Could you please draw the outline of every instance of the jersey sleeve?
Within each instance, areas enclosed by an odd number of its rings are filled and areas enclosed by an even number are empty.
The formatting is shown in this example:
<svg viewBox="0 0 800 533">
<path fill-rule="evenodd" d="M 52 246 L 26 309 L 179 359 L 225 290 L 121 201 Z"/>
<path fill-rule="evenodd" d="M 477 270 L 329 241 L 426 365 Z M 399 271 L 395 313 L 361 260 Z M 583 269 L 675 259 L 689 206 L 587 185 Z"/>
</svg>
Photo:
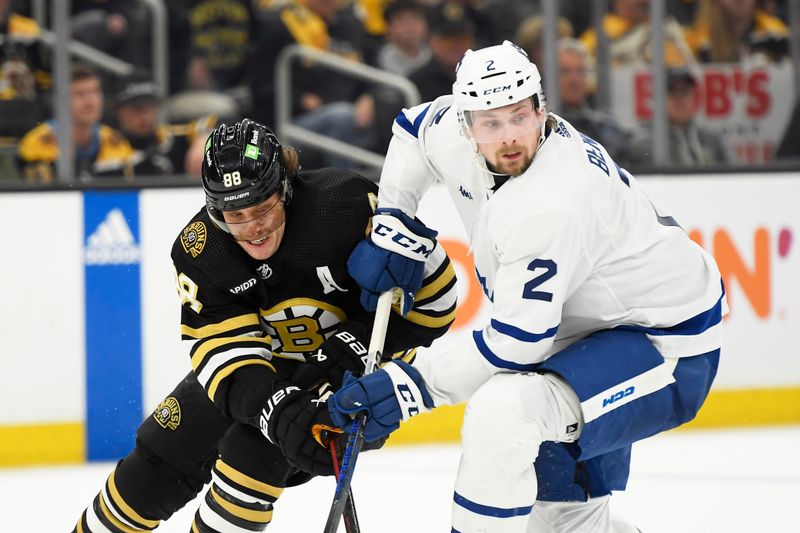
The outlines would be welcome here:
<svg viewBox="0 0 800 533">
<path fill-rule="evenodd" d="M 393 136 L 390 142 L 380 180 L 379 206 L 383 207 L 398 208 L 410 216 L 415 214 L 421 197 L 436 180 L 436 175 L 428 163 L 424 145 L 425 124 L 429 117 L 433 103 L 425 103 L 409 109 L 403 109 L 396 117 L 392 127 Z"/>
<path fill-rule="evenodd" d="M 248 305 L 246 300 L 229 295 L 200 270 L 172 254 L 176 271 L 178 292 L 181 300 L 181 339 L 190 358 L 193 371 L 210 398 L 226 415 L 238 421 L 247 422 L 257 413 L 262 395 L 255 389 L 277 379 L 276 369 L 271 362 L 271 338 L 264 333 L 257 308 Z"/>
<path fill-rule="evenodd" d="M 437 338 L 445 334 L 454 321 L 457 303 L 457 290 L 455 270 L 449 257 L 441 244 L 437 243 L 424 265 L 422 285 L 415 295 L 414 305 L 405 316 L 401 315 L 399 304 L 394 306 L 389 321 L 384 353 L 393 358 L 401 358 L 409 363 L 415 358 L 416 348 L 422 346 L 427 347 Z M 353 182 L 365 184 L 369 188 L 365 190 L 360 187 L 354 188 L 350 197 L 360 199 L 354 207 L 364 218 L 366 228 L 359 228 L 359 239 L 368 235 L 369 221 L 374 211 L 374 184 L 365 180 Z M 374 321 L 374 314 L 365 311 L 350 318 L 363 323 L 370 331 Z M 354 286 L 358 285 L 353 281 Z"/>
<path fill-rule="evenodd" d="M 414 305 L 405 316 L 401 316 L 399 305 L 395 305 L 390 320 L 385 347 L 386 353 L 401 357 L 408 362 L 414 359 L 416 347 L 423 346 L 427 347 L 437 338 L 445 334 L 456 318 L 457 295 L 456 275 L 452 264 L 442 245 L 438 244 L 427 260 L 424 269 L 422 287 L 416 292 Z"/>
</svg>

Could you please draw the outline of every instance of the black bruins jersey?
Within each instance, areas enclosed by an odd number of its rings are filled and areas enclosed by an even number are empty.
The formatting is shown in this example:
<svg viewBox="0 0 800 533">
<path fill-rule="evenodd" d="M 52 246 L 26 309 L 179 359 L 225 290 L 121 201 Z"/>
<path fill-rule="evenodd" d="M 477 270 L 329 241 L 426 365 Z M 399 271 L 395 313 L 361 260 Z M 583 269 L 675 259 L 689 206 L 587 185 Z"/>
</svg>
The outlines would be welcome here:
<svg viewBox="0 0 800 533">
<path fill-rule="evenodd" d="M 190 354 L 192 367 L 212 401 L 233 419 L 248 420 L 261 407 L 245 399 L 257 384 L 278 378 L 289 379 L 300 363 L 347 320 L 361 322 L 371 331 L 374 314 L 365 312 L 359 303 L 360 289 L 347 272 L 347 259 L 357 243 L 367 236 L 377 197 L 377 186 L 352 172 L 335 169 L 299 173 L 293 180 L 293 197 L 286 207 L 286 227 L 280 246 L 273 256 L 263 261 L 252 259 L 232 237 L 214 224 L 203 207 L 185 228 L 173 244 L 172 254 L 182 306 L 181 332 Z M 403 318 L 396 309 L 391 315 L 384 351 L 388 358 L 401 357 L 411 361 L 416 346 L 427 346 L 446 331 L 455 318 L 457 289 L 455 271 L 440 244 L 426 262 L 423 285 L 417 294 L 414 308 Z"/>
</svg>

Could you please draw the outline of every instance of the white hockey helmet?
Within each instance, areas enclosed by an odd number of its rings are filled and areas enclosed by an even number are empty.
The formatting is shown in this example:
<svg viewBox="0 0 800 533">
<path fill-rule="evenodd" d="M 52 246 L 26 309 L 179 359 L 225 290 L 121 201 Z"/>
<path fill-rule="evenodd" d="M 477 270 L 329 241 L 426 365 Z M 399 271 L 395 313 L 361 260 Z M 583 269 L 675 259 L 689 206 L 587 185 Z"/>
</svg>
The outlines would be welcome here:
<svg viewBox="0 0 800 533">
<path fill-rule="evenodd" d="M 540 110 L 545 104 L 545 100 L 538 69 L 529 59 L 525 51 L 506 39 L 501 45 L 490 46 L 476 51 L 467 50 L 456 68 L 456 80 L 452 87 L 456 107 L 462 119 L 465 112 L 491 109 L 519 102 L 531 96 L 535 110 Z"/>
</svg>

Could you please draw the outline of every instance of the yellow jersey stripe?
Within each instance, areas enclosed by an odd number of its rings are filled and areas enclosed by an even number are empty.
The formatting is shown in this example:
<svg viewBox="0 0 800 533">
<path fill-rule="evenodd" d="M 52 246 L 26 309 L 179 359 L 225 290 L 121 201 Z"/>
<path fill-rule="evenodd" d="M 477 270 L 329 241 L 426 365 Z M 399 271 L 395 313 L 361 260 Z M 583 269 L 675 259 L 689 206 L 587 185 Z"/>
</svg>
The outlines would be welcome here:
<svg viewBox="0 0 800 533">
<path fill-rule="evenodd" d="M 123 533 L 141 533 L 142 530 L 137 528 L 132 528 L 119 520 L 109 509 L 101 493 L 99 498 L 101 509 L 106 518 L 118 529 Z"/>
<path fill-rule="evenodd" d="M 253 522 L 264 524 L 271 522 L 273 511 L 271 510 L 264 510 L 264 511 L 248 509 L 237 505 L 221 497 L 218 493 L 216 488 L 213 484 L 211 487 L 212 498 L 224 509 L 236 517 Z"/>
<path fill-rule="evenodd" d="M 272 350 L 272 341 L 271 337 L 258 337 L 239 336 L 235 337 L 227 337 L 213 338 L 202 341 L 200 346 L 191 357 L 191 362 L 193 369 L 197 370 L 209 352 L 227 344 L 233 344 L 241 342 L 252 342 L 264 344 L 268 349 Z"/>
<path fill-rule="evenodd" d="M 440 276 L 428 284 L 422 287 L 415 295 L 415 300 L 421 301 L 435 294 L 453 280 L 457 276 L 451 262 L 440 275 Z"/>
<path fill-rule="evenodd" d="M 306 298 L 294 298 L 285 300 L 266 310 L 262 309 L 260 311 L 261 316 L 269 317 L 274 314 L 294 306 L 308 306 L 325 310 L 333 314 L 342 322 L 347 321 L 347 315 L 339 308 L 326 302 L 314 299 Z"/>
<path fill-rule="evenodd" d="M 153 520 L 145 519 L 127 504 L 121 496 L 116 486 L 114 477 L 116 470 L 114 470 L 108 478 L 108 486 L 110 495 L 114 502 L 128 518 L 145 528 L 150 529 L 155 529 L 160 524 L 160 520 Z"/>
<path fill-rule="evenodd" d="M 83 518 L 83 514 L 78 520 L 76 527 L 77 533 L 85 533 L 83 528 L 82 526 Z"/>
<path fill-rule="evenodd" d="M 405 317 L 406 320 L 415 324 L 430 328 L 440 328 L 446 326 L 455 320 L 456 311 L 455 306 L 452 311 L 445 315 L 436 317 L 429 316 L 418 311 L 410 310 Z M 399 305 L 393 305 L 393 310 L 399 314 Z"/>
<path fill-rule="evenodd" d="M 410 364 L 411 362 L 414 358 L 416 356 L 417 350 L 416 348 L 409 350 L 406 354 L 401 357 L 401 360 L 405 362 Z"/>
<path fill-rule="evenodd" d="M 221 460 L 217 460 L 215 467 L 218 471 L 231 480 L 248 489 L 257 491 L 276 499 L 280 497 L 284 489 L 261 482 L 242 473 L 232 468 Z"/>
<path fill-rule="evenodd" d="M 210 324 L 196 329 L 186 325 L 181 325 L 181 334 L 194 338 L 201 338 L 210 337 L 222 333 L 235 330 L 247 326 L 257 326 L 260 322 L 258 315 L 254 313 L 231 318 L 215 324 Z"/>
<path fill-rule="evenodd" d="M 410 364 L 412 360 L 413 360 L 417 353 L 417 348 L 415 348 L 405 351 L 397 352 L 391 355 L 391 358 L 387 361 L 379 363 L 379 366 L 382 367 L 392 361 L 400 360 Z"/>
<path fill-rule="evenodd" d="M 238 368 L 250 365 L 261 365 L 266 366 L 276 373 L 277 372 L 274 366 L 268 362 L 262 359 L 247 359 L 227 366 L 221 369 L 213 378 L 209 384 L 208 389 L 208 396 L 213 402 L 218 387 L 221 381 L 227 377 Z"/>
</svg>

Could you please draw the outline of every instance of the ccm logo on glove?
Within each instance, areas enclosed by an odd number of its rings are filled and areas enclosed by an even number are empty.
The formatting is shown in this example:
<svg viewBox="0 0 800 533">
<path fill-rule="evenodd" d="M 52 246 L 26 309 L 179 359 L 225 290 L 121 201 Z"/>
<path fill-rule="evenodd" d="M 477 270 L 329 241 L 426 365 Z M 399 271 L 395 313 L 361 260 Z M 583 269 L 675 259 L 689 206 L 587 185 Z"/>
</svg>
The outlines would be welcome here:
<svg viewBox="0 0 800 533">
<path fill-rule="evenodd" d="M 424 396 L 420 389 L 420 385 L 398 364 L 387 364 L 384 369 L 390 377 L 392 381 L 395 385 L 394 390 L 395 397 L 397 401 L 401 416 L 404 421 L 422 412 L 426 412 L 430 410 L 425 404 L 424 400 Z"/>
<path fill-rule="evenodd" d="M 266 406 L 262 409 L 259 421 L 260 429 L 262 433 L 268 440 L 274 444 L 268 433 L 268 424 L 276 406 L 280 401 L 288 396 L 291 392 L 300 390 L 299 387 L 293 386 L 289 386 L 285 388 L 275 391 L 271 397 L 267 401 Z"/>
<path fill-rule="evenodd" d="M 431 254 L 436 244 L 434 238 L 436 233 L 428 231 L 433 234 L 429 236 L 419 235 L 410 229 L 400 220 L 394 216 L 386 214 L 376 214 L 373 218 L 373 224 L 372 241 L 381 248 L 389 250 L 414 260 L 424 262 Z M 428 229 L 421 226 L 419 231 Z M 408 222 L 414 222 L 410 218 Z"/>
<path fill-rule="evenodd" d="M 401 406 L 406 405 L 407 417 L 404 415 L 404 420 L 419 413 L 420 409 L 417 405 L 417 401 L 409 386 L 405 384 L 399 384 L 397 388 L 398 395 L 401 400 L 400 404 Z"/>
</svg>

